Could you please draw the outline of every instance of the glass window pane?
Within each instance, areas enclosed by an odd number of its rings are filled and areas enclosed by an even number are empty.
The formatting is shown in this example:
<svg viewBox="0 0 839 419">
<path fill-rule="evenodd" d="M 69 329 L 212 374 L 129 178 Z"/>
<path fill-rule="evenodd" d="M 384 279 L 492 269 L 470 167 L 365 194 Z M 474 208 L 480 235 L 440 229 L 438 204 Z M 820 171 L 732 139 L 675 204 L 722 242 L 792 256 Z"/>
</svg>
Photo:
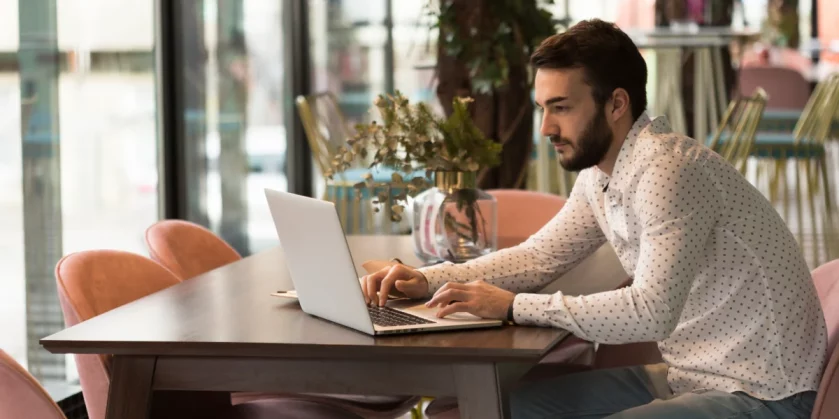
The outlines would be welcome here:
<svg viewBox="0 0 839 419">
<path fill-rule="evenodd" d="M 284 70 L 283 61 L 282 2 L 258 0 L 192 0 L 183 2 L 181 42 L 184 53 L 181 57 L 184 70 L 180 85 L 186 106 L 182 113 L 186 127 L 185 133 L 189 202 L 187 218 L 208 226 L 244 255 L 276 244 L 276 236 L 264 196 L 263 188 L 287 190 L 285 171 L 286 140 L 283 90 Z"/>
<path fill-rule="evenodd" d="M 23 236 L 23 212 L 22 165 L 20 111 L 20 81 L 15 54 L 19 47 L 18 1 L 1 1 L 0 6 L 0 54 L 3 58 L 0 62 L 0 188 L 3 192 L 0 196 L 0 291 L 0 347 L 21 364 L 26 365 L 26 308 Z"/>
<path fill-rule="evenodd" d="M 152 1 L 126 0 L 117 3 L 105 0 L 68 1 L 52 0 L 0 1 L 0 151 L 0 247 L 0 331 L 0 345 L 43 382 L 77 378 L 71 357 L 48 354 L 37 340 L 63 328 L 64 323 L 56 295 L 54 267 L 62 255 L 91 248 L 111 248 L 146 254 L 142 232 L 158 218 L 157 185 L 157 148 L 155 115 Z"/>
<path fill-rule="evenodd" d="M 63 241 L 65 254 L 87 249 L 106 248 L 124 250 L 142 254 L 147 253 L 143 239 L 144 230 L 158 219 L 157 175 L 157 154 L 153 43 L 154 27 L 152 2 L 145 0 L 58 1 L 58 42 L 60 50 L 65 53 L 66 67 L 59 77 Z"/>
</svg>

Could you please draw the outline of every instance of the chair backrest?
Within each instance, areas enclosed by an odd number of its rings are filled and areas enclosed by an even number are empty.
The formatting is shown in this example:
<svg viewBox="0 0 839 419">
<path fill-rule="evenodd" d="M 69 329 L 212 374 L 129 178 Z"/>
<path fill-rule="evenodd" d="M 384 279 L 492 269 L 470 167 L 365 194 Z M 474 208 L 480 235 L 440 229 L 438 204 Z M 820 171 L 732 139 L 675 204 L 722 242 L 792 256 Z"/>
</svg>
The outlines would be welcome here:
<svg viewBox="0 0 839 419">
<path fill-rule="evenodd" d="M 759 87 L 749 96 L 737 96 L 731 100 L 715 133 L 710 148 L 719 152 L 721 156 L 741 170 L 741 172 L 745 171 L 746 161 L 753 147 L 757 130 L 767 102 L 767 93 Z M 721 142 L 724 135 L 727 139 Z"/>
<path fill-rule="evenodd" d="M 808 143 L 823 144 L 828 136 L 834 119 L 839 111 L 839 73 L 835 73 L 817 84 L 802 112 L 793 132 L 797 144 Z"/>
<path fill-rule="evenodd" d="M 769 97 L 766 105 L 767 109 L 800 110 L 804 108 L 810 95 L 810 85 L 800 72 L 788 67 L 772 66 L 752 66 L 740 68 L 739 73 L 739 93 L 743 96 L 751 95 L 757 88 L 762 88 L 767 92 Z"/>
<path fill-rule="evenodd" d="M 145 240 L 151 258 L 165 267 L 182 280 L 188 279 L 241 259 L 240 255 L 229 244 L 209 230 L 202 226 L 191 222 L 180 220 L 163 220 L 152 225 L 145 231 Z"/>
<path fill-rule="evenodd" d="M 41 419 L 67 419 L 59 407 L 36 379 L 8 354 L 0 348 L 0 419 L 36 418 Z"/>
<path fill-rule="evenodd" d="M 523 242 L 540 229 L 559 213 L 566 201 L 564 197 L 557 195 L 532 191 L 508 189 L 486 190 L 497 199 L 497 225 L 498 245 L 499 249 L 515 246 Z"/>
<path fill-rule="evenodd" d="M 337 154 L 339 147 L 345 146 L 352 135 L 349 129 L 346 118 L 338 103 L 337 99 L 332 92 L 322 92 L 306 96 L 298 96 L 296 101 L 302 124 L 314 158 L 323 176 L 326 177 L 327 172 L 330 171 L 332 158 Z"/>
<path fill-rule="evenodd" d="M 813 419 L 823 419 L 839 417 L 839 350 L 837 350 L 837 340 L 839 340 L 839 258 L 813 269 L 812 275 L 825 317 L 828 335 L 828 362 L 823 374 L 812 416 Z"/>
<path fill-rule="evenodd" d="M 69 327 L 153 293 L 179 283 L 179 279 L 172 273 L 152 260 L 136 254 L 113 250 L 92 250 L 67 255 L 58 262 L 55 272 L 59 299 L 66 324 Z M 75 356 L 86 406 L 90 419 L 104 419 L 109 386 L 110 356 L 79 354 Z"/>
</svg>

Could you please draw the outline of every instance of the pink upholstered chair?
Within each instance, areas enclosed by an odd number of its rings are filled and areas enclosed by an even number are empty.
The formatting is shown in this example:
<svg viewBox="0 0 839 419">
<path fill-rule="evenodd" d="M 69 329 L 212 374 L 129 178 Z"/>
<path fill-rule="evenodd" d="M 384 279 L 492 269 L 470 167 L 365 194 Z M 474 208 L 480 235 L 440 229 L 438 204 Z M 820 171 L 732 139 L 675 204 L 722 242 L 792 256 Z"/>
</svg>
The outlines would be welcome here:
<svg viewBox="0 0 839 419">
<path fill-rule="evenodd" d="M 171 272 L 150 259 L 131 253 L 113 250 L 95 250 L 70 254 L 59 261 L 55 271 L 59 298 L 66 325 L 71 326 L 158 291 L 179 283 L 179 279 Z M 359 416 L 335 406 L 323 406 L 311 401 L 278 398 L 231 407 L 229 411 L 212 411 L 213 417 L 235 417 L 239 419 L 296 418 L 319 418 L 358 419 Z M 111 357 L 107 355 L 77 354 L 75 356 L 86 406 L 90 419 L 104 419 L 110 380 Z"/>
<path fill-rule="evenodd" d="M 501 249 L 518 245 L 526 240 L 540 229 L 560 211 L 566 202 L 565 198 L 557 195 L 532 191 L 508 189 L 487 190 L 487 192 L 495 197 L 497 202 L 498 233 L 498 248 Z"/>
<path fill-rule="evenodd" d="M 4 351 L 0 349 L 0 419 L 36 418 L 41 419 L 66 419 L 60 408 L 35 378 Z"/>
<path fill-rule="evenodd" d="M 70 254 L 59 261 L 55 271 L 59 299 L 64 316 L 65 324 L 69 327 L 140 298 L 180 282 L 172 273 L 147 258 L 126 252 L 102 250 Z M 109 368 L 112 358 L 107 355 L 85 354 L 76 354 L 75 357 L 85 402 L 90 419 L 104 419 L 110 380 Z"/>
<path fill-rule="evenodd" d="M 498 223 L 498 248 L 501 249 L 515 246 L 525 241 L 557 215 L 566 202 L 565 198 L 558 195 L 532 191 L 508 189 L 486 190 L 496 198 Z M 522 380 L 537 380 L 548 377 L 590 369 L 594 359 L 593 344 L 572 336 L 567 339 L 540 361 L 540 364 L 525 375 Z M 425 413 L 430 419 L 455 419 L 460 417 L 455 398 L 446 397 L 435 400 L 426 408 Z"/>
<path fill-rule="evenodd" d="M 757 88 L 762 88 L 768 93 L 767 110 L 803 110 L 810 96 L 811 89 L 808 81 L 803 77 L 801 73 L 792 68 L 775 66 L 755 66 L 740 68 L 740 82 L 739 89 L 742 96 L 751 96 Z"/>
<path fill-rule="evenodd" d="M 828 361 L 823 374 L 811 419 L 825 419 L 839 417 L 839 347 L 836 346 L 839 339 L 839 258 L 820 266 L 813 271 L 812 275 L 825 317 L 828 334 Z"/>
<path fill-rule="evenodd" d="M 229 244 L 209 230 L 202 226 L 191 222 L 180 220 L 162 220 L 149 227 L 145 233 L 145 239 L 150 257 L 171 271 L 182 280 L 188 279 L 241 259 L 240 255 Z"/>
<path fill-rule="evenodd" d="M 192 278 L 241 259 L 240 255 L 225 241 L 209 230 L 195 223 L 179 220 L 163 220 L 152 225 L 145 231 L 145 238 L 150 257 L 174 273 L 182 280 Z M 409 411 L 418 401 L 419 397 L 347 395 L 294 395 L 306 402 L 332 406 L 337 409 L 344 409 L 368 419 L 388 419 L 400 416 Z M 231 395 L 232 404 L 236 406 L 244 403 L 276 398 L 286 399 L 290 396 L 268 393 L 239 392 Z"/>
</svg>

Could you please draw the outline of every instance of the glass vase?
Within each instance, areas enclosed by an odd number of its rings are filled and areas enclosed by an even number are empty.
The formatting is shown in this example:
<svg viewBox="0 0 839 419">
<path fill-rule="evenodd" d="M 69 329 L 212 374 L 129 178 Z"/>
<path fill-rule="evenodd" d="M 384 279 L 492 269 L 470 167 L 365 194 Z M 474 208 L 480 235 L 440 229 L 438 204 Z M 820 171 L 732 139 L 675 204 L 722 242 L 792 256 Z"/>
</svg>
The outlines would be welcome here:
<svg viewBox="0 0 839 419">
<path fill-rule="evenodd" d="M 415 196 L 413 202 L 412 234 L 415 252 L 419 258 L 428 264 L 446 261 L 459 263 L 485 255 L 497 249 L 497 203 L 493 196 L 476 187 L 476 172 L 440 171 L 434 174 L 434 186 Z"/>
</svg>

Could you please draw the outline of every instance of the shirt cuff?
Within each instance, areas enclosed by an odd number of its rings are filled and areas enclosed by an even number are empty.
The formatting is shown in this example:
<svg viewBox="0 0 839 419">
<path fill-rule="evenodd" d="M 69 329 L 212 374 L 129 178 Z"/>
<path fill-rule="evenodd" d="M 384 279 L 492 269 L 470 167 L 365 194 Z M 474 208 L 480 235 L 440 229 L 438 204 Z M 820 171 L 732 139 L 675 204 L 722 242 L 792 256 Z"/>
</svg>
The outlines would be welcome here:
<svg viewBox="0 0 839 419">
<path fill-rule="evenodd" d="M 433 296 L 436 291 L 444 285 L 444 284 L 453 280 L 451 277 L 452 271 L 451 266 L 454 265 L 450 262 L 446 262 L 426 267 L 418 268 L 417 271 L 421 272 L 425 277 L 428 283 L 428 297 Z"/>
<path fill-rule="evenodd" d="M 551 304 L 552 295 L 542 294 L 517 294 L 513 303 L 513 316 L 515 324 L 520 325 L 541 326 L 545 326 L 549 327 L 554 325 L 548 320 L 547 311 Z"/>
</svg>

